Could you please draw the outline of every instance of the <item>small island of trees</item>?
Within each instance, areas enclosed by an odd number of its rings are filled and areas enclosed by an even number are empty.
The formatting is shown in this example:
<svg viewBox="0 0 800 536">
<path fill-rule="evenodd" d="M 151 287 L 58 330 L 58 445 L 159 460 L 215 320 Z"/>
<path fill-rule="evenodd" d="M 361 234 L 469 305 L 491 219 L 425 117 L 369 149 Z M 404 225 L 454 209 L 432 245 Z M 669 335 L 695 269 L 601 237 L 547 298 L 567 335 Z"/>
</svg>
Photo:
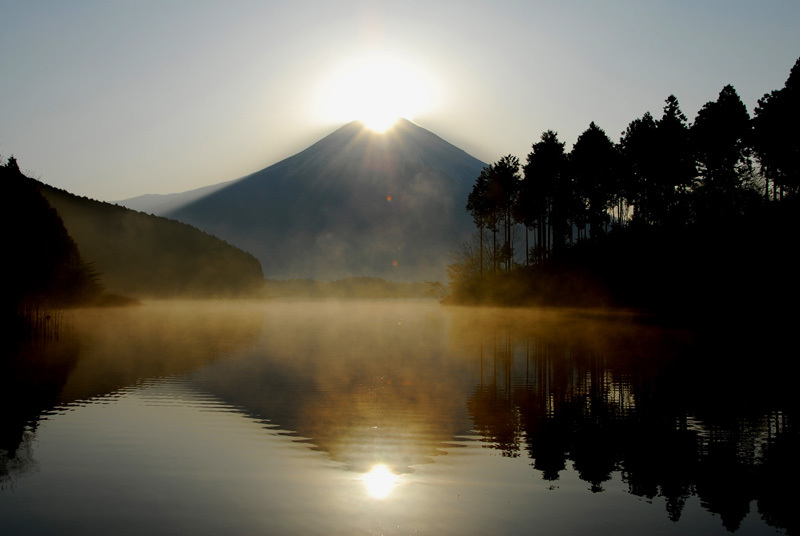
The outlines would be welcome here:
<svg viewBox="0 0 800 536">
<path fill-rule="evenodd" d="M 690 124 L 673 94 L 666 99 L 660 118 L 648 112 L 631 122 L 616 144 L 594 121 L 579 137 L 569 153 L 553 129 L 543 133 L 523 164 L 511 154 L 482 169 L 465 204 L 477 228 L 474 239 L 461 245 L 449 270 L 452 303 L 490 303 L 512 305 L 624 306 L 666 313 L 690 310 L 695 317 L 733 305 L 737 311 L 744 306 L 772 307 L 798 293 L 794 250 L 798 228 L 796 216 L 800 181 L 800 58 L 794 65 L 784 87 L 761 97 L 752 118 L 732 85 L 724 86 L 716 100 L 706 103 Z"/>
</svg>

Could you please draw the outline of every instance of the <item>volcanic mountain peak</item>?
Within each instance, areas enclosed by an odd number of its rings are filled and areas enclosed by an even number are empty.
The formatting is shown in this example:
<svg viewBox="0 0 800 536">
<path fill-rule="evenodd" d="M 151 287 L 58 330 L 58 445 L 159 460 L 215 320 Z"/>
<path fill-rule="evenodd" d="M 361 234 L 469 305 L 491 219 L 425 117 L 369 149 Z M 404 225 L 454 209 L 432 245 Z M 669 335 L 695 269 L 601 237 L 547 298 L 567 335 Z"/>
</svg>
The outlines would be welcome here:
<svg viewBox="0 0 800 536">
<path fill-rule="evenodd" d="M 386 133 L 374 133 L 358 122 L 349 123 L 297 154 L 168 213 L 170 217 L 189 223 L 253 253 L 261 261 L 266 277 L 333 279 L 355 276 L 376 276 L 399 280 L 442 279 L 450 253 L 471 232 L 472 224 L 464 208 L 469 191 L 484 164 L 431 132 L 406 120 L 402 120 Z"/>
</svg>

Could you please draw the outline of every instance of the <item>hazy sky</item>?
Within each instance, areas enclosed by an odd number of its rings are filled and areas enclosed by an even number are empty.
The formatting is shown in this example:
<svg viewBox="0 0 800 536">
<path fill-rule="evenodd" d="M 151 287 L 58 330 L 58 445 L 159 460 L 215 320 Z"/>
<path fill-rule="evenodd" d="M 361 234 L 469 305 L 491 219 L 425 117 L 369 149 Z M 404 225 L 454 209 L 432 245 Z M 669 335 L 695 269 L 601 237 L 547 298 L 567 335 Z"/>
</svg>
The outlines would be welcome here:
<svg viewBox="0 0 800 536">
<path fill-rule="evenodd" d="M 800 54 L 800 4 L 797 0 L 545 1 L 265 1 L 0 1 L 0 157 L 17 156 L 23 171 L 52 185 L 97 199 L 116 200 L 147 193 L 171 193 L 238 178 L 296 153 L 343 124 L 344 105 L 333 114 L 331 100 L 352 82 L 340 78 L 367 55 L 390 58 L 415 90 L 425 93 L 428 108 L 410 118 L 484 161 L 495 161 L 508 152 L 523 159 L 545 129 L 555 129 L 568 148 L 593 120 L 616 142 L 630 121 L 648 111 L 659 117 L 665 97 L 674 92 L 689 119 L 726 84 L 733 84 L 751 112 L 762 94 L 781 87 Z"/>
</svg>

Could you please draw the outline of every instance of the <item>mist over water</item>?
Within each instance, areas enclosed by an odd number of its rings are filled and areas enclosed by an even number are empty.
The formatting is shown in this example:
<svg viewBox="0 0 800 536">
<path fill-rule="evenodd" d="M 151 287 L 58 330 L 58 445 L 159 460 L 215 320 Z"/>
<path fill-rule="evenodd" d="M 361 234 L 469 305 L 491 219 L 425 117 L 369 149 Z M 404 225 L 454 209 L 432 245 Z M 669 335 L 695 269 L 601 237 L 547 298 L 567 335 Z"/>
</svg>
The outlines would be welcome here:
<svg viewBox="0 0 800 536">
<path fill-rule="evenodd" d="M 761 379 L 773 373 L 769 357 L 750 345 L 742 357 L 727 342 L 702 340 L 692 333 L 644 325 L 624 314 L 579 314 L 573 311 L 442 307 L 433 301 L 393 300 L 327 301 L 147 302 L 140 307 L 77 310 L 70 314 L 59 342 L 10 350 L 2 363 L 3 415 L 0 425 L 0 515 L 8 534 L 43 534 L 66 528 L 80 534 L 191 533 L 476 533 L 515 533 L 537 527 L 548 532 L 608 534 L 765 533 L 796 530 L 796 516 L 785 492 L 797 481 L 795 411 L 789 380 L 766 385 Z"/>
</svg>

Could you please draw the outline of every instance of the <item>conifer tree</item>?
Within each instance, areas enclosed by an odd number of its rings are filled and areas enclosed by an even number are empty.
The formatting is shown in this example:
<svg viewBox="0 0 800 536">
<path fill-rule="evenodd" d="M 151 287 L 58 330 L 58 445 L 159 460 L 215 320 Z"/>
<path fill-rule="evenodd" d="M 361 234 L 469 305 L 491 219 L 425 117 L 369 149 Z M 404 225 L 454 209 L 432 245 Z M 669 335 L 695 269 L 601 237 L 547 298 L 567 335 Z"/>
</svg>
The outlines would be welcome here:
<svg viewBox="0 0 800 536">
<path fill-rule="evenodd" d="M 593 122 L 578 138 L 570 155 L 570 162 L 575 184 L 577 197 L 581 200 L 589 228 L 590 237 L 594 239 L 604 234 L 608 220 L 608 210 L 614 202 L 619 191 L 618 154 L 617 148 L 602 129 Z"/>
<path fill-rule="evenodd" d="M 800 130 L 798 126 L 800 122 L 800 59 L 797 59 L 783 88 L 764 95 L 759 101 L 754 113 L 753 125 L 754 129 L 754 148 L 765 179 L 765 195 L 769 195 L 769 186 L 771 181 L 773 188 L 772 198 L 777 198 L 779 193 L 797 194 L 800 190 Z"/>
<path fill-rule="evenodd" d="M 697 157 L 699 176 L 695 189 L 695 213 L 699 219 L 715 219 L 732 215 L 739 212 L 743 207 L 752 184 L 752 168 L 750 156 L 751 130 L 750 118 L 746 108 L 733 86 L 727 85 L 721 91 L 716 101 L 710 101 L 701 108 L 691 129 L 691 135 Z"/>
</svg>

